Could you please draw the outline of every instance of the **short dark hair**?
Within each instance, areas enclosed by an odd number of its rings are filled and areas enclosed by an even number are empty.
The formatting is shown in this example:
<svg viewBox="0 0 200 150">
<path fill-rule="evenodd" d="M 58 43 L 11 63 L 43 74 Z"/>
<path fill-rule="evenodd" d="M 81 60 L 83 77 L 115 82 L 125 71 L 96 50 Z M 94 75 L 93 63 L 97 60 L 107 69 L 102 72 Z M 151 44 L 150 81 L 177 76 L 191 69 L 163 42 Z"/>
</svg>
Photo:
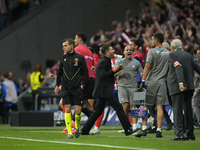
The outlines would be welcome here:
<svg viewBox="0 0 200 150">
<path fill-rule="evenodd" d="M 5 72 L 2 72 L 2 76 L 5 78 L 8 78 L 9 77 L 9 73 L 7 71 L 3 71 Z"/>
<path fill-rule="evenodd" d="M 85 43 L 87 39 L 85 34 L 82 32 L 80 32 L 76 34 L 78 37 L 82 39 L 84 43 Z"/>
<path fill-rule="evenodd" d="M 91 47 L 93 49 L 93 53 L 94 53 L 98 54 L 99 52 L 99 46 L 96 44 L 92 44 Z"/>
<path fill-rule="evenodd" d="M 133 43 L 138 46 L 138 50 L 140 46 L 143 46 L 144 42 L 143 40 L 136 38 L 132 39 L 131 38 L 131 42 L 135 42 Z"/>
<path fill-rule="evenodd" d="M 69 45 L 73 45 L 74 49 L 75 48 L 75 44 L 74 40 L 70 38 L 66 38 L 65 40 L 64 38 L 62 42 L 64 42 L 68 41 Z"/>
<path fill-rule="evenodd" d="M 107 50 L 108 52 L 109 50 L 110 45 L 108 44 L 106 44 L 101 47 L 101 51 L 105 56 Z"/>
<path fill-rule="evenodd" d="M 95 35 L 94 37 L 94 41 L 98 41 L 100 38 L 100 36 L 99 35 Z"/>
<path fill-rule="evenodd" d="M 164 37 L 162 33 L 156 33 L 153 35 L 154 39 L 158 40 L 159 43 L 162 44 L 164 40 Z"/>
</svg>

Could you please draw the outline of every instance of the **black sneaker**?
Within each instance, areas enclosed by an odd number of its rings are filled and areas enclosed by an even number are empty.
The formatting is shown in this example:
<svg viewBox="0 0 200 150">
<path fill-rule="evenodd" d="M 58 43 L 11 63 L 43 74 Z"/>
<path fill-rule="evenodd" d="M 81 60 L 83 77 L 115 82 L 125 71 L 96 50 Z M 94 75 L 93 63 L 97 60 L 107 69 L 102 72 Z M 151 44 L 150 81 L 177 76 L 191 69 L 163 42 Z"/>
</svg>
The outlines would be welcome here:
<svg viewBox="0 0 200 150">
<path fill-rule="evenodd" d="M 148 130 L 147 133 L 156 133 L 157 128 L 158 127 L 154 126 L 150 129 L 152 130 Z M 154 128 L 153 129 L 153 127 L 154 127 Z"/>
<path fill-rule="evenodd" d="M 147 136 L 145 135 L 147 135 L 147 131 L 145 130 L 141 130 L 140 132 L 135 135 L 135 137 Z"/>
<path fill-rule="evenodd" d="M 130 129 L 126 131 L 125 132 L 126 137 L 127 136 L 132 134 L 136 132 L 137 132 L 138 129 L 133 130 L 133 128 L 131 126 Z"/>
<path fill-rule="evenodd" d="M 194 125 L 194 128 L 200 128 L 200 123 L 198 123 Z"/>
<path fill-rule="evenodd" d="M 173 125 L 172 121 L 171 123 L 167 124 L 166 132 L 167 131 L 168 131 L 172 129 Z"/>
<path fill-rule="evenodd" d="M 94 134 L 89 134 L 89 132 L 85 133 L 87 132 L 83 132 L 82 129 L 79 133 L 81 134 L 79 135 L 92 135 Z"/>
<path fill-rule="evenodd" d="M 186 136 L 185 139 L 186 140 L 190 140 L 195 141 L 195 137 L 194 133 L 191 134 Z"/>
<path fill-rule="evenodd" d="M 80 135 L 79 128 L 77 130 L 75 127 L 75 133 L 74 134 L 77 139 Z"/>
<path fill-rule="evenodd" d="M 152 130 L 152 127 L 150 126 L 145 130 L 148 131 Z"/>
<path fill-rule="evenodd" d="M 164 136 L 162 136 L 160 131 L 156 131 L 156 137 L 158 138 L 162 138 Z"/>
</svg>

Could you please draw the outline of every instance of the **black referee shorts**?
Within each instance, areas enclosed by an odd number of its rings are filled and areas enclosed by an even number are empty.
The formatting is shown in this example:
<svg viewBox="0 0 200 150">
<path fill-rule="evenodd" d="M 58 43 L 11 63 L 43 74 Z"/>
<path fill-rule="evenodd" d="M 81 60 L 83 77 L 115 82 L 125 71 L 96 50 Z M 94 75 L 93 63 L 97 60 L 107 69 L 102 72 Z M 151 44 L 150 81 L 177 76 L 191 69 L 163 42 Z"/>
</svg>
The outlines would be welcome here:
<svg viewBox="0 0 200 150">
<path fill-rule="evenodd" d="M 62 88 L 63 105 L 63 107 L 66 103 L 67 104 L 82 106 L 84 104 L 83 101 L 83 91 L 81 87 L 77 87 L 79 88 L 71 89 L 64 89 Z"/>
</svg>

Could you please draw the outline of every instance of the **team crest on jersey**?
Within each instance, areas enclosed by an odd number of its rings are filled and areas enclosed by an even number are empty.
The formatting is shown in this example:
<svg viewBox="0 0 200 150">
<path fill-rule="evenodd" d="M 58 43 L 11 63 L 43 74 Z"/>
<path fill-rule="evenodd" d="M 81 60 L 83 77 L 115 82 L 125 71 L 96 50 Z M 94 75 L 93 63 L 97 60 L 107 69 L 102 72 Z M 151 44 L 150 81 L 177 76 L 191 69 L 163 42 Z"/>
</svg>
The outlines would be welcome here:
<svg viewBox="0 0 200 150">
<path fill-rule="evenodd" d="M 132 64 L 132 68 L 135 68 L 135 66 L 136 65 Z"/>
<path fill-rule="evenodd" d="M 123 96 L 121 99 L 122 103 L 124 100 Z"/>
<path fill-rule="evenodd" d="M 66 59 L 63 60 L 66 61 Z"/>
<path fill-rule="evenodd" d="M 180 61 L 175 61 L 173 65 L 174 65 L 175 68 L 179 66 L 183 66 L 178 62 Z"/>
</svg>

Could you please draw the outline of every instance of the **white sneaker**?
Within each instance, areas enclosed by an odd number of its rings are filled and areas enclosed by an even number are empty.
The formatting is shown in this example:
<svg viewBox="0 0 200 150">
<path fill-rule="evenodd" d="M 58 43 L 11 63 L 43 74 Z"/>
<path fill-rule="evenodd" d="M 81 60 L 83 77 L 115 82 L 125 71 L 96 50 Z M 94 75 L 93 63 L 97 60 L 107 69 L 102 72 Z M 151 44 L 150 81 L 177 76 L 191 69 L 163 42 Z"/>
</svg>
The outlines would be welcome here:
<svg viewBox="0 0 200 150">
<path fill-rule="evenodd" d="M 140 130 L 140 128 L 136 127 L 138 128 L 132 130 L 135 131 L 132 135 L 136 135 L 138 130 Z"/>
<path fill-rule="evenodd" d="M 119 130 L 118 133 L 124 133 L 125 132 L 124 128 L 123 130 Z"/>
<path fill-rule="evenodd" d="M 68 135 L 66 138 L 67 139 L 72 139 L 73 137 L 73 135 L 69 134 Z"/>
<path fill-rule="evenodd" d="M 89 133 L 92 134 L 100 134 L 100 130 L 98 129 L 92 129 L 92 131 L 91 129 Z"/>
<path fill-rule="evenodd" d="M 137 135 L 137 132 L 136 132 L 131 135 Z"/>
</svg>

